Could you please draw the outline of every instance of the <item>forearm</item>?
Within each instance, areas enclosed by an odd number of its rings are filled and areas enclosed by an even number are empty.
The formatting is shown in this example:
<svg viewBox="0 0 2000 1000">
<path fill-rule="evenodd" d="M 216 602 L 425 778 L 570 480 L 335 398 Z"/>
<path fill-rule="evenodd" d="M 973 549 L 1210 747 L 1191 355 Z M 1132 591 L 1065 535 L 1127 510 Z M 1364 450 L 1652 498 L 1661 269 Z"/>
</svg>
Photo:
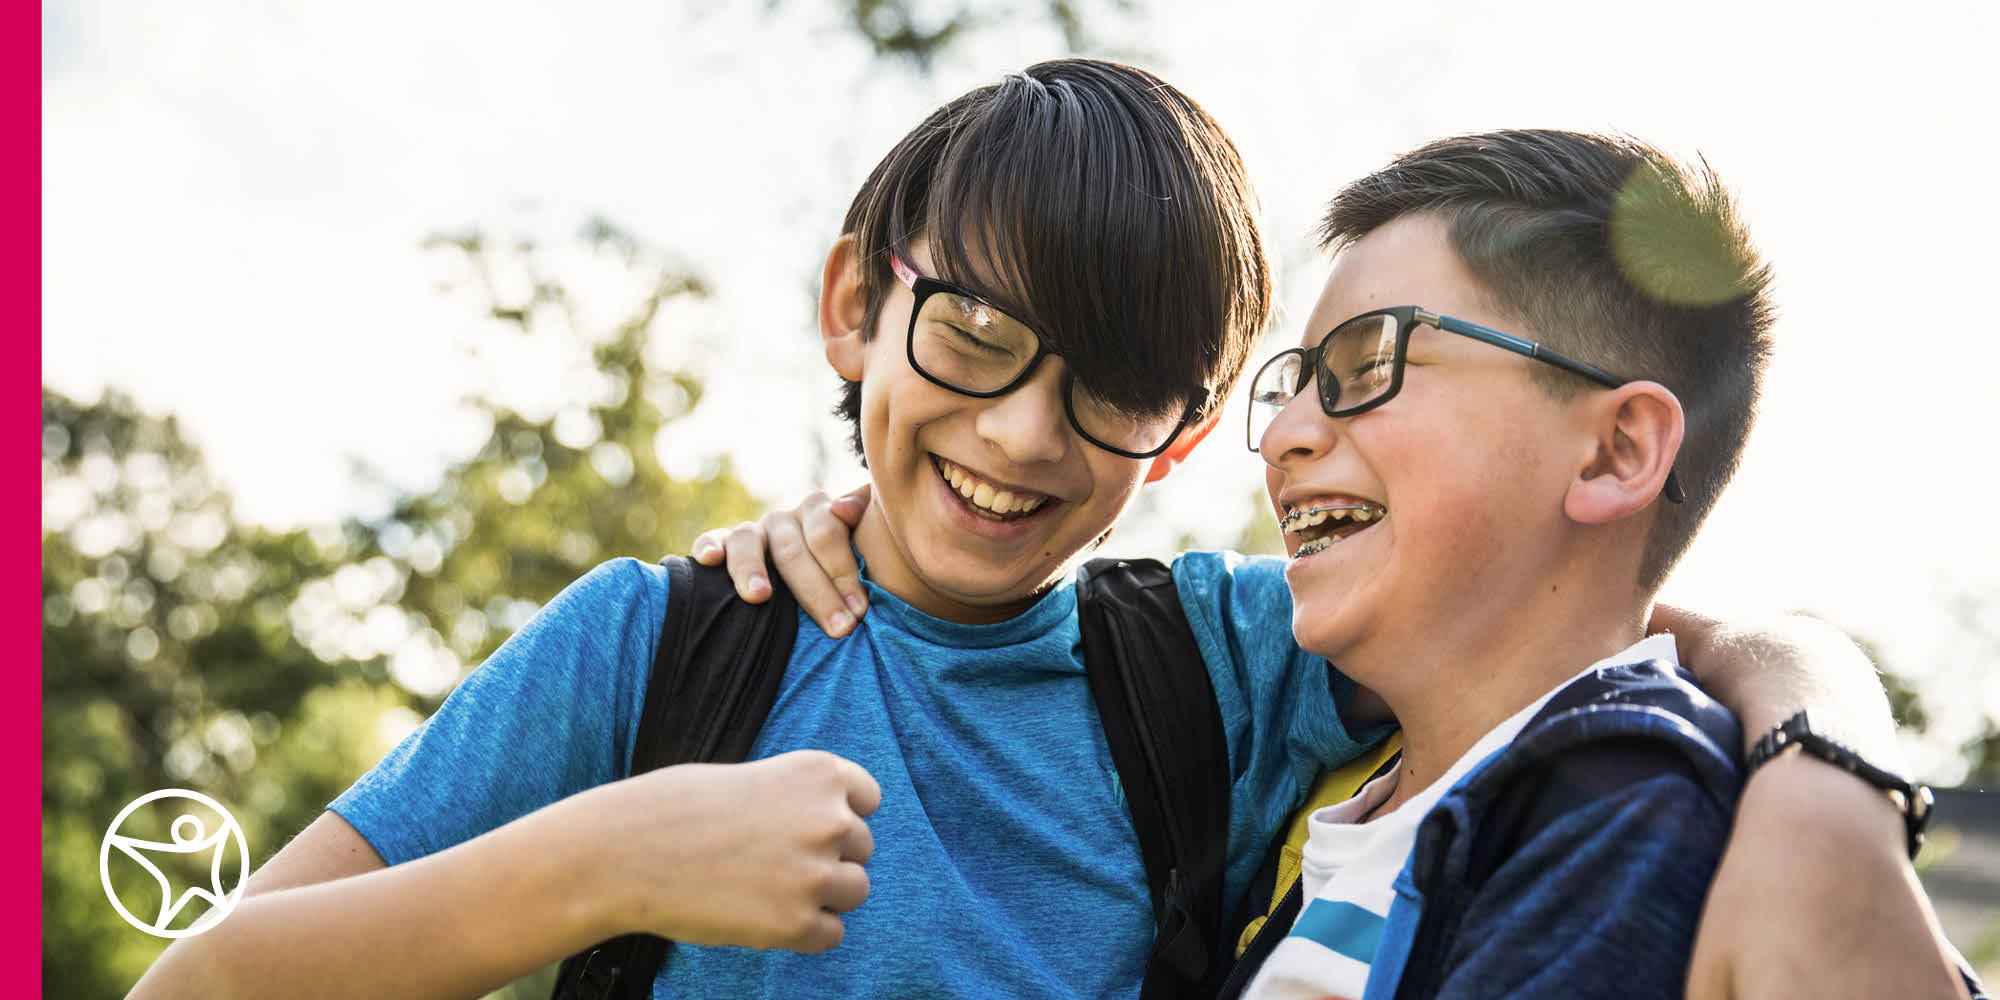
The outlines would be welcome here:
<svg viewBox="0 0 2000 1000">
<path fill-rule="evenodd" d="M 1847 635 L 1827 623 L 1806 616 L 1784 616 L 1751 630 L 1713 622 L 1691 642 L 1686 634 L 1681 636 L 1683 651 L 1702 684 L 1738 716 L 1747 744 L 1804 708 L 1812 712 L 1815 728 L 1877 761 L 1889 762 L 1894 752 L 1894 723 L 1885 691 L 1873 663 Z"/>
<path fill-rule="evenodd" d="M 1745 787 L 1728 848 L 1705 907 L 1689 975 L 1689 996 L 1703 1000 L 1780 997 L 1962 997 L 1966 995 L 1927 900 L 1904 853 L 1904 830 L 1901 817 L 1884 794 L 1827 762 L 1789 753 L 1760 768 Z"/>
<path fill-rule="evenodd" d="M 579 882 L 580 845 L 553 809 L 545 809 L 440 853 L 408 863 L 322 883 L 270 891 L 247 897 L 220 925 L 171 947 L 133 990 L 132 997 L 475 997 L 614 933 L 600 895 Z"/>
</svg>

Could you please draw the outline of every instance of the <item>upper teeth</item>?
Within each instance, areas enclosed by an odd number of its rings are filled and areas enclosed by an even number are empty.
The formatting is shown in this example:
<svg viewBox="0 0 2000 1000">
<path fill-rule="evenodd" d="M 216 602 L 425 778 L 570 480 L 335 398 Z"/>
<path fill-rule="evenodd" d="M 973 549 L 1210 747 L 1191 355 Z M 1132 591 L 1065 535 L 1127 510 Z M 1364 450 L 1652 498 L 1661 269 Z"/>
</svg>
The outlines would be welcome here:
<svg viewBox="0 0 2000 1000">
<path fill-rule="evenodd" d="M 1018 495 L 1008 490 L 998 490 L 965 470 L 945 460 L 939 459 L 940 472 L 959 494 L 976 506 L 997 514 L 1005 514 L 1029 511 L 1037 508 L 1048 498 L 1042 495 L 1024 494 Z"/>
<path fill-rule="evenodd" d="M 1323 507 L 1293 512 L 1280 519 L 1280 529 L 1288 533 L 1295 532 L 1333 520 L 1338 521 L 1344 520 L 1359 523 L 1367 523 L 1386 515 L 1386 509 L 1372 505 Z"/>
</svg>

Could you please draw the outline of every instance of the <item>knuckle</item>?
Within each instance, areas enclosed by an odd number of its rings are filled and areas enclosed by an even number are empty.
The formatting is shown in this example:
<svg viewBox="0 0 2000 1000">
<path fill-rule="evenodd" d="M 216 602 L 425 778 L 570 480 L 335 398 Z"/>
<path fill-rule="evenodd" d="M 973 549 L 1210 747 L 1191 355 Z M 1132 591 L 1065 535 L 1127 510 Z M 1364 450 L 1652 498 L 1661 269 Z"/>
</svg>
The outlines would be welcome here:
<svg viewBox="0 0 2000 1000">
<path fill-rule="evenodd" d="M 807 901 L 801 900 L 786 906 L 781 926 L 781 934 L 790 941 L 804 941 L 809 939 L 817 925 L 822 911 L 818 907 Z"/>
<path fill-rule="evenodd" d="M 800 832 L 808 843 L 818 845 L 839 844 L 849 833 L 849 818 L 844 814 L 846 810 L 830 804 L 813 810 L 801 823 Z"/>
<path fill-rule="evenodd" d="M 804 545 L 796 534 L 778 533 L 771 533 L 767 536 L 769 550 L 774 557 L 785 559 L 796 558 L 804 553 Z"/>
<path fill-rule="evenodd" d="M 837 864 L 829 859 L 821 858 L 808 863 L 803 869 L 801 883 L 815 899 L 821 893 L 836 884 Z"/>
<path fill-rule="evenodd" d="M 803 783 L 818 786 L 838 785 L 842 771 L 841 759 L 827 752 L 819 750 L 802 750 L 788 763 L 795 777 Z"/>
<path fill-rule="evenodd" d="M 830 547 L 845 542 L 850 535 L 845 525 L 829 517 L 810 519 L 803 523 L 802 530 L 807 540 L 816 548 Z"/>
</svg>

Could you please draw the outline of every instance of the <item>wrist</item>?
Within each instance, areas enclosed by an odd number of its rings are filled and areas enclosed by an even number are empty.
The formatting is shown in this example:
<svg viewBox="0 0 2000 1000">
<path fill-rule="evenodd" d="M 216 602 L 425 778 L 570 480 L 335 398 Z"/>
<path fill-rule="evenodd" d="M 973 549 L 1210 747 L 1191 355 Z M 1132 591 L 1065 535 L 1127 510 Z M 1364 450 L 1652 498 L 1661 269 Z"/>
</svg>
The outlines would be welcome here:
<svg viewBox="0 0 2000 1000">
<path fill-rule="evenodd" d="M 1816 730 L 1808 713 L 1802 710 L 1764 733 L 1754 743 L 1746 758 L 1746 771 L 1750 779 L 1790 761 L 1819 766 L 1800 770 L 1797 763 L 1778 773 L 1796 775 L 1784 780 L 1794 785 L 1805 781 L 1829 790 L 1844 784 L 1847 790 L 1838 794 L 1866 814 L 1881 814 L 1880 805 L 1886 805 L 1901 827 L 1907 856 L 1914 860 L 1931 818 L 1933 799 L 1930 789 L 1875 764 L 1851 748 Z M 1875 808 L 1860 805 L 1865 799 L 1879 803 Z M 1838 780 L 1844 771 L 1846 781 Z"/>
<path fill-rule="evenodd" d="M 519 859 L 518 871 L 528 880 L 527 895 L 535 900 L 562 944 L 561 954 L 570 954 L 612 937 L 638 930 L 642 921 L 618 852 L 627 841 L 607 826 L 606 803 L 621 783 L 615 782 L 562 799 L 516 822 L 521 841 L 514 853 Z"/>
</svg>

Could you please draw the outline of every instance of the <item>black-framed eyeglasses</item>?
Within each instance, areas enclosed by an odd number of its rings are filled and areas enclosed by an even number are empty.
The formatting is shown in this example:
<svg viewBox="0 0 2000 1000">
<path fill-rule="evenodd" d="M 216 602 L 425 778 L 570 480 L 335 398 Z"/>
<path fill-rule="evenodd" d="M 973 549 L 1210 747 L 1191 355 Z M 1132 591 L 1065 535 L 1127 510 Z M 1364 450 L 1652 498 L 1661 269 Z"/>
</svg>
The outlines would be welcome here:
<svg viewBox="0 0 2000 1000">
<path fill-rule="evenodd" d="M 932 384 L 974 398 L 995 398 L 1009 393 L 1029 379 L 1050 351 L 1034 330 L 977 295 L 948 283 L 920 275 L 893 252 L 888 259 L 898 278 L 911 289 L 914 298 L 907 340 L 908 359 L 913 369 Z M 1076 431 L 1093 445 L 1125 458 L 1153 458 L 1166 450 L 1207 401 L 1207 390 L 1196 386 L 1184 407 L 1142 412 L 1103 400 L 1078 383 L 1073 372 L 1065 371 L 1063 393 L 1067 418 Z"/>
<path fill-rule="evenodd" d="M 1616 388 L 1630 381 L 1524 338 L 1414 306 L 1398 306 L 1364 312 L 1337 325 L 1313 348 L 1290 348 L 1263 364 L 1251 381 L 1246 444 L 1255 453 L 1262 435 L 1281 410 L 1312 381 L 1316 383 L 1320 407 L 1329 418 L 1351 416 L 1378 407 L 1392 399 L 1402 388 L 1408 343 L 1415 326 L 1419 323 L 1489 344 L 1555 366 L 1607 388 Z M 1686 498 L 1676 475 L 1671 469 L 1662 492 L 1670 502 L 1681 503 Z"/>
</svg>

